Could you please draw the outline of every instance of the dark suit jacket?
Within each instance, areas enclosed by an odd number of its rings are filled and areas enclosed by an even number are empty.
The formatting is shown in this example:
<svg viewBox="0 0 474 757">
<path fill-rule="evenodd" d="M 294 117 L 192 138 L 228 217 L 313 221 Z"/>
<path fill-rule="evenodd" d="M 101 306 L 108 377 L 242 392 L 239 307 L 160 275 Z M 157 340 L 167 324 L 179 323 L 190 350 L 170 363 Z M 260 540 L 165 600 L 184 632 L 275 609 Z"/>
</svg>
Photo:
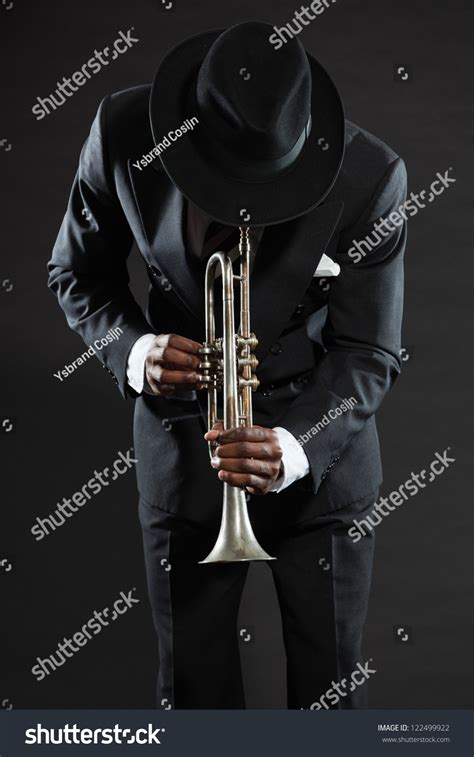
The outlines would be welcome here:
<svg viewBox="0 0 474 757">
<path fill-rule="evenodd" d="M 265 229 L 251 276 L 251 322 L 258 339 L 260 389 L 254 396 L 254 423 L 271 427 L 281 425 L 299 438 L 346 398 L 356 397 L 357 404 L 309 439 L 304 448 L 310 463 L 310 474 L 280 494 L 257 498 L 269 517 L 300 521 L 344 507 L 376 490 L 383 478 L 374 414 L 400 370 L 400 330 L 402 314 L 405 226 L 394 229 L 357 264 L 348 253 L 354 240 L 361 240 L 373 231 L 373 223 L 394 211 L 405 201 L 406 175 L 403 161 L 380 140 L 347 121 L 346 153 L 340 175 L 328 198 L 312 212 L 296 220 Z M 204 264 L 189 255 L 184 237 L 186 201 L 164 172 L 158 159 L 141 171 L 131 165 L 153 147 L 148 118 L 149 85 L 113 94 L 102 101 L 82 153 L 67 209 L 49 265 L 49 284 L 66 314 L 70 326 L 89 344 L 119 326 L 124 334 L 98 354 L 124 396 L 133 395 L 126 382 L 127 355 L 136 339 L 148 332 L 181 334 L 196 340 L 204 339 Z M 221 485 L 210 468 L 201 419 L 199 403 L 143 396 L 136 400 L 134 431 L 139 493 L 148 504 L 198 522 L 214 522 L 220 517 Z M 149 305 L 146 318 L 129 291 L 126 259 L 135 240 L 150 275 Z M 342 267 L 329 289 L 312 276 L 324 251 Z"/>
</svg>

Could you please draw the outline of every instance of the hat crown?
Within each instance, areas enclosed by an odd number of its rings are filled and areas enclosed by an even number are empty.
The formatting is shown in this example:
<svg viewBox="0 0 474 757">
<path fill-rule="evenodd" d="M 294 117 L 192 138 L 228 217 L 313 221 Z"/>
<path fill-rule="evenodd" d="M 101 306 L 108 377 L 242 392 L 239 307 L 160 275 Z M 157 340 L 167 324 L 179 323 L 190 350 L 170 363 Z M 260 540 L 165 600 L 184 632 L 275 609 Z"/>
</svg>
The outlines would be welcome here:
<svg viewBox="0 0 474 757">
<path fill-rule="evenodd" d="M 232 27 L 221 34 L 210 48 L 200 68 L 197 81 L 196 96 L 199 113 L 207 128 L 209 140 L 217 139 L 228 147 L 248 156 L 263 159 L 279 158 L 288 153 L 298 140 L 308 121 L 311 111 L 311 72 L 307 56 L 300 42 L 295 39 L 276 52 L 269 39 L 274 29 L 270 25 L 258 22 L 249 22 Z"/>
</svg>

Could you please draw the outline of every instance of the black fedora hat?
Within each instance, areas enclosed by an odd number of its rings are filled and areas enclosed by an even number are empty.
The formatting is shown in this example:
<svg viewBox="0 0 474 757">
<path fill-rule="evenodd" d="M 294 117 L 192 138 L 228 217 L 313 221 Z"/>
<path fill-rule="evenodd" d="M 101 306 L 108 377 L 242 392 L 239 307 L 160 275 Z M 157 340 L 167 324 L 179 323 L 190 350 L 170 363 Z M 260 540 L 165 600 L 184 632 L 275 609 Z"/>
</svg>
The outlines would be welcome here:
<svg viewBox="0 0 474 757">
<path fill-rule="evenodd" d="M 335 182 L 343 159 L 345 139 L 344 111 L 338 91 L 323 67 L 307 53 L 296 37 L 276 51 L 269 40 L 274 28 L 261 22 L 249 22 L 224 30 L 213 30 L 185 40 L 164 57 L 155 75 L 150 96 L 150 117 L 152 132 L 162 165 L 175 185 L 186 197 L 216 220 L 229 225 L 257 226 L 280 223 L 304 214 L 322 202 Z"/>
</svg>

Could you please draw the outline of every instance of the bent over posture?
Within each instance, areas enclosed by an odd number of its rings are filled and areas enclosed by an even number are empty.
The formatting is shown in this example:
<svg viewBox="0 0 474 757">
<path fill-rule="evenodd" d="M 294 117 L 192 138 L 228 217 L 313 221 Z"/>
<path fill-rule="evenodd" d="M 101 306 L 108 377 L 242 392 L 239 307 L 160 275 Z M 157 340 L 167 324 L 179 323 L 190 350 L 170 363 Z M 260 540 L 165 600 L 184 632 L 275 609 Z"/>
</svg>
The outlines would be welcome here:
<svg viewBox="0 0 474 757">
<path fill-rule="evenodd" d="M 406 217 L 395 212 L 405 202 L 406 176 L 403 161 L 382 142 L 345 118 L 337 89 L 324 69 L 294 38 L 277 52 L 269 41 L 271 26 L 248 22 L 223 31 L 210 31 L 188 39 L 163 58 L 151 86 L 140 86 L 108 96 L 102 101 L 81 155 L 69 202 L 49 266 L 49 284 L 72 326 L 88 345 L 117 328 L 123 332 L 97 354 L 124 397 L 135 397 L 134 431 L 141 521 L 150 599 L 159 642 L 158 706 L 181 708 L 243 708 L 244 704 L 236 623 L 248 562 L 198 565 L 215 543 L 222 510 L 222 481 L 246 489 L 251 523 L 260 545 L 277 560 L 269 561 L 281 609 L 290 708 L 308 708 L 358 669 L 372 568 L 373 533 L 355 542 L 347 534 L 352 522 L 371 509 L 383 476 L 374 414 L 399 372 Z M 217 249 L 238 258 L 238 226 L 250 227 L 251 324 L 259 340 L 257 350 L 259 387 L 253 396 L 254 424 L 251 428 L 214 428 L 206 437 L 218 446 L 211 466 L 205 438 L 206 394 L 203 389 L 200 351 L 205 336 L 204 279 L 207 259 Z M 130 293 L 126 261 L 134 240 L 147 268 L 150 284 L 146 316 Z M 341 687 L 337 697 L 327 697 L 329 707 L 364 707 L 367 686 Z M 364 239 L 376 228 L 379 242 L 371 245 Z M 216 313 L 220 312 L 219 290 L 216 286 Z"/>
</svg>

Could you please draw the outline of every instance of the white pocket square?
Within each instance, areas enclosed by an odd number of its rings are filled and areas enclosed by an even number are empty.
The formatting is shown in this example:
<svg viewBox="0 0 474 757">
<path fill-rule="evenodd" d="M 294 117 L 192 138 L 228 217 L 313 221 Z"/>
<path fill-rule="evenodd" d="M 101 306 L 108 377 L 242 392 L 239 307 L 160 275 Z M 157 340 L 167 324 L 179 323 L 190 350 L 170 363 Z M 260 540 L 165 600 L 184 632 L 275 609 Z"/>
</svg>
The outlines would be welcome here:
<svg viewBox="0 0 474 757">
<path fill-rule="evenodd" d="M 313 277 L 329 277 L 338 276 L 340 272 L 340 266 L 327 255 L 323 254 L 318 266 L 313 275 Z"/>
</svg>

